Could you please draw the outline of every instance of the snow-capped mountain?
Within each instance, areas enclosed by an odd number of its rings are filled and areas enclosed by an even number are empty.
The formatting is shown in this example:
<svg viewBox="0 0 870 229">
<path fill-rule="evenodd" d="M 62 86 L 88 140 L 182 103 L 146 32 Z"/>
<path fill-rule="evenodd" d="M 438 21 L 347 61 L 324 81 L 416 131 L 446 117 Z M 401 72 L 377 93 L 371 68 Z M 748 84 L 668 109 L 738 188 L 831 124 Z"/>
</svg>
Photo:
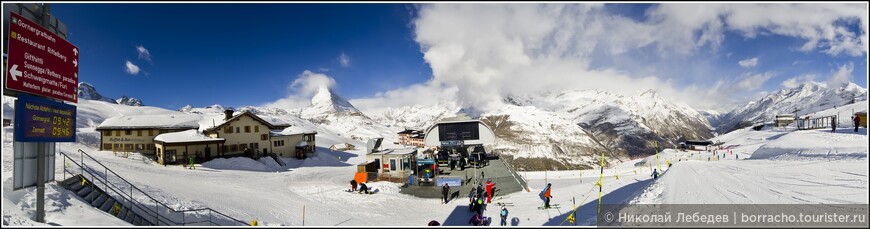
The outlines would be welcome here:
<svg viewBox="0 0 870 229">
<path fill-rule="evenodd" d="M 125 95 L 115 100 L 118 104 L 132 106 L 143 106 L 143 104 L 140 99 L 134 98 L 130 98 Z"/>
<path fill-rule="evenodd" d="M 337 115 L 364 116 L 361 112 L 350 103 L 335 93 L 330 88 L 323 87 L 318 90 L 318 92 L 312 97 L 310 105 L 302 110 L 301 117 L 308 119 L 314 119 L 323 117 L 329 115 Z"/>
<path fill-rule="evenodd" d="M 329 88 L 323 87 L 312 97 L 311 104 L 300 111 L 299 117 L 333 131 L 341 136 L 364 142 L 371 138 L 378 137 L 384 137 L 387 142 L 393 142 L 397 140 L 395 131 L 373 120 L 361 112 L 350 103 L 335 93 Z"/>
<path fill-rule="evenodd" d="M 382 111 L 376 111 L 366 114 L 378 123 L 382 124 L 387 127 L 400 130 L 404 130 L 406 128 L 420 130 L 426 129 L 438 121 L 442 119 L 456 116 L 461 110 L 460 106 L 451 102 L 442 102 L 429 106 L 417 105 L 394 108 L 387 108 Z"/>
<path fill-rule="evenodd" d="M 223 114 L 223 112 L 227 109 L 233 109 L 230 107 L 225 107 L 218 104 L 215 104 L 210 106 L 202 108 L 195 108 L 190 105 L 187 105 L 179 109 L 178 111 L 191 114 Z"/>
<path fill-rule="evenodd" d="M 725 133 L 748 126 L 757 122 L 771 122 L 777 114 L 796 114 L 799 116 L 853 103 L 867 100 L 867 89 L 861 87 L 853 83 L 848 84 L 840 87 L 830 87 L 823 84 L 812 82 L 808 82 L 794 88 L 784 89 L 768 95 L 758 100 L 749 102 L 745 105 L 739 107 L 710 121 L 719 133 Z"/>
<path fill-rule="evenodd" d="M 587 150 L 602 150 L 620 159 L 633 158 L 637 156 L 654 153 L 654 144 L 658 144 L 659 148 L 673 146 L 679 141 L 685 139 L 705 139 L 712 137 L 709 124 L 704 116 L 685 104 L 670 102 L 652 89 L 635 96 L 624 96 L 597 90 L 570 90 L 562 92 L 546 92 L 528 95 L 510 96 L 504 100 L 514 110 L 521 108 L 523 112 L 514 112 L 510 115 L 522 126 L 539 135 L 553 135 L 547 139 L 539 139 L 537 144 L 550 144 L 554 150 L 568 151 L 582 151 L 568 156 L 573 157 L 593 154 Z M 586 153 L 581 150 L 565 150 L 564 148 L 586 149 Z M 541 130 L 546 124 L 555 126 Z M 562 136 L 571 136 L 567 139 L 557 139 Z"/>
<path fill-rule="evenodd" d="M 81 99 L 93 100 L 109 102 L 110 103 L 118 103 L 113 99 L 109 98 L 102 95 L 94 88 L 94 86 L 88 83 L 84 82 L 79 82 L 78 87 L 78 98 Z"/>
<path fill-rule="evenodd" d="M 86 82 L 79 82 L 78 87 L 78 98 L 80 99 L 91 100 L 102 101 L 114 104 L 119 104 L 133 106 L 142 106 L 144 105 L 142 101 L 136 98 L 130 98 L 125 95 L 118 99 L 114 99 L 109 97 L 104 96 L 97 91 L 94 86 Z"/>
</svg>

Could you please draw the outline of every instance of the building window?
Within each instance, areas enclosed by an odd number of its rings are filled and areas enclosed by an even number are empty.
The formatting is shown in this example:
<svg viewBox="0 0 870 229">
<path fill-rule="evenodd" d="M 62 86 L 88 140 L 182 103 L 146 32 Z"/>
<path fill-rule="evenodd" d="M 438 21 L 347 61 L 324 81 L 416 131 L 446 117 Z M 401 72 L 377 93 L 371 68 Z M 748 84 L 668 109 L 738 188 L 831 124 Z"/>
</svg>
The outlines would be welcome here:
<svg viewBox="0 0 870 229">
<path fill-rule="evenodd" d="M 240 127 L 236 127 L 236 129 L 235 127 L 236 133 L 240 133 Z"/>
<path fill-rule="evenodd" d="M 247 144 L 239 144 L 238 146 L 240 151 L 243 151 L 247 149 Z"/>
<path fill-rule="evenodd" d="M 166 151 L 166 162 L 169 163 L 175 163 L 176 161 L 176 151 L 174 150 L 170 150 Z"/>
<path fill-rule="evenodd" d="M 232 133 L 232 126 L 228 126 L 224 128 L 224 133 Z"/>
<path fill-rule="evenodd" d="M 145 144 L 136 144 L 136 150 L 145 150 Z"/>
<path fill-rule="evenodd" d="M 259 126 L 254 126 L 254 130 L 255 132 L 259 132 Z"/>
<path fill-rule="evenodd" d="M 274 141 L 273 145 L 276 147 L 280 146 L 284 146 L 284 140 L 280 140 L 278 141 Z"/>
<path fill-rule="evenodd" d="M 127 150 L 133 150 L 133 144 L 124 144 L 124 149 Z"/>
<path fill-rule="evenodd" d="M 131 130 L 127 130 L 126 129 L 125 134 L 128 136 L 132 135 L 132 131 Z"/>
<path fill-rule="evenodd" d="M 228 146 L 224 145 L 221 146 L 221 151 L 223 152 L 227 152 L 228 150 Z"/>
<path fill-rule="evenodd" d="M 120 144 L 114 144 L 114 147 L 112 147 L 116 150 L 120 150 L 122 147 L 122 145 Z"/>
<path fill-rule="evenodd" d="M 149 136 L 155 136 L 153 134 L 153 130 L 150 130 L 149 128 L 148 133 Z"/>
<path fill-rule="evenodd" d="M 167 130 L 159 130 L 159 133 L 162 134 L 166 133 L 169 131 Z"/>
<path fill-rule="evenodd" d="M 142 136 L 142 130 L 137 130 L 137 136 Z"/>
<path fill-rule="evenodd" d="M 146 149 L 148 150 L 152 150 L 154 149 L 154 145 L 152 144 L 146 144 Z"/>
<path fill-rule="evenodd" d="M 103 144 L 104 151 L 105 150 L 111 150 L 112 148 L 112 144 L 108 143 L 107 143 Z"/>
<path fill-rule="evenodd" d="M 105 135 L 108 136 L 112 136 L 112 131 L 110 130 L 108 131 L 104 131 Z"/>
<path fill-rule="evenodd" d="M 261 140 L 266 141 L 264 140 L 268 140 L 268 135 L 266 134 L 261 134 Z"/>
<path fill-rule="evenodd" d="M 116 130 L 116 136 L 121 136 L 121 130 Z"/>
<path fill-rule="evenodd" d="M 233 145 L 230 146 L 230 151 L 238 151 L 238 145 L 233 144 Z"/>
<path fill-rule="evenodd" d="M 252 149 L 256 150 L 256 149 L 260 148 L 259 147 L 258 143 L 251 143 L 252 147 Z"/>
<path fill-rule="evenodd" d="M 251 131 L 250 126 L 245 126 L 245 128 L 244 128 L 246 133 L 250 133 Z"/>
</svg>

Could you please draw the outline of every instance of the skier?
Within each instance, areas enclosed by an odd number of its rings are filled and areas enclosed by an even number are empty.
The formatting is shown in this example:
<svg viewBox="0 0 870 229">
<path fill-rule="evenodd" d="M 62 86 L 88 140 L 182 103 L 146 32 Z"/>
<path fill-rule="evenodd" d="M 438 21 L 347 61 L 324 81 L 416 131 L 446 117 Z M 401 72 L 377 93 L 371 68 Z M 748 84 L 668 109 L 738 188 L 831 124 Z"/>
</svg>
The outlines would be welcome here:
<svg viewBox="0 0 870 229">
<path fill-rule="evenodd" d="M 857 132 L 858 132 L 858 130 L 860 123 L 860 117 L 856 115 L 853 118 L 854 131 Z"/>
<path fill-rule="evenodd" d="M 484 175 L 484 171 L 481 171 L 480 181 L 481 180 L 483 180 L 485 176 Z"/>
<path fill-rule="evenodd" d="M 487 202 L 487 203 L 491 203 L 491 199 L 493 195 L 493 190 L 496 184 L 491 181 L 491 179 L 488 179 L 486 183 Z"/>
<path fill-rule="evenodd" d="M 502 208 L 500 214 L 501 219 L 500 224 L 502 226 L 506 226 L 507 224 L 507 217 L 509 212 L 508 211 L 505 206 L 502 206 Z"/>
<path fill-rule="evenodd" d="M 369 194 L 369 190 L 366 184 L 364 183 L 360 183 L 359 193 L 362 193 Z"/>
<path fill-rule="evenodd" d="M 653 169 L 652 177 L 653 175 L 654 179 L 658 179 L 657 178 L 659 174 L 657 171 L 657 169 Z"/>
<path fill-rule="evenodd" d="M 429 222 L 428 225 L 429 226 L 438 226 L 442 225 L 438 222 L 439 221 L 433 220 Z"/>
<path fill-rule="evenodd" d="M 443 203 L 446 204 L 448 203 L 448 197 L 450 190 L 449 185 L 446 183 L 443 184 L 442 189 Z"/>
<path fill-rule="evenodd" d="M 550 208 L 550 204 L 549 204 L 551 197 L 552 199 L 551 190 L 551 183 L 548 183 L 546 188 L 542 191 L 542 195 L 541 195 L 544 199 L 545 203 L 544 204 L 544 208 Z"/>
<path fill-rule="evenodd" d="M 483 197 L 481 196 L 480 195 L 477 199 L 476 204 L 477 202 L 477 214 L 478 214 L 482 215 L 484 208 L 485 205 L 484 204 Z"/>
<path fill-rule="evenodd" d="M 351 180 L 350 183 L 352 188 L 351 191 L 352 192 L 356 191 L 357 187 L 357 182 L 355 180 Z"/>
<path fill-rule="evenodd" d="M 834 133 L 836 129 L 837 122 L 835 118 L 833 117 L 831 118 L 832 122 L 831 120 L 832 133 Z"/>
</svg>

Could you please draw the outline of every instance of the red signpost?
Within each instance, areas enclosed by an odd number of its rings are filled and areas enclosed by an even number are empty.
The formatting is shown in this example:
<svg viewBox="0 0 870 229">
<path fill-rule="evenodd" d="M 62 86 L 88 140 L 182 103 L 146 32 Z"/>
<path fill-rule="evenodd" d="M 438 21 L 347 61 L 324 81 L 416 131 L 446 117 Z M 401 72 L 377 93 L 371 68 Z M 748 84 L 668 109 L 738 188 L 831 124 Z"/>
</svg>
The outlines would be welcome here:
<svg viewBox="0 0 870 229">
<path fill-rule="evenodd" d="M 8 49 L 6 87 L 8 89 L 71 102 L 77 102 L 78 66 L 78 50 L 76 46 L 46 29 L 40 25 L 12 12 L 10 18 L 9 34 L 10 36 Z"/>
</svg>

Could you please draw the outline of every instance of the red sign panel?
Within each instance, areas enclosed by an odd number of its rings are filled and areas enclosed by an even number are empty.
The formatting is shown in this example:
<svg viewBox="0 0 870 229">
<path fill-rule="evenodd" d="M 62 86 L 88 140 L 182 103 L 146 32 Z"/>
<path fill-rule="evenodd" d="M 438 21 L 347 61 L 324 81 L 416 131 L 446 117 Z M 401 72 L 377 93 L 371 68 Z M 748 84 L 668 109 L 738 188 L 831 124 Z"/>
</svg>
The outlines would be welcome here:
<svg viewBox="0 0 870 229">
<path fill-rule="evenodd" d="M 10 16 L 8 56 L 7 61 L 6 87 L 8 89 L 71 102 L 77 102 L 78 66 L 78 51 L 77 47 L 34 22 L 28 20 L 13 12 Z"/>
</svg>

